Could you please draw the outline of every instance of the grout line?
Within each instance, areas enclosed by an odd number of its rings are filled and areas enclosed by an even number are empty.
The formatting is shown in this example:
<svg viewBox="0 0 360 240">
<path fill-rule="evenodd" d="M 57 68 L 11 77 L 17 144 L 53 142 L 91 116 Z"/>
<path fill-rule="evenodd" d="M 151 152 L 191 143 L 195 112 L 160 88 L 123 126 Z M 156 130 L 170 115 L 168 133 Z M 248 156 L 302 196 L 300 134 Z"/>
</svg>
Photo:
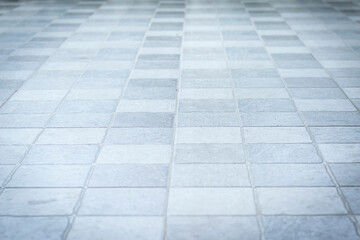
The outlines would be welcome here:
<svg viewBox="0 0 360 240">
<path fill-rule="evenodd" d="M 179 66 L 179 70 L 176 89 L 177 91 L 175 107 L 174 112 L 173 131 L 173 135 L 171 153 L 171 158 L 169 163 L 168 172 L 167 190 L 166 197 L 166 201 L 164 219 L 163 228 L 163 239 L 166 240 L 167 234 L 167 227 L 169 215 L 169 202 L 171 186 L 172 176 L 174 170 L 175 162 L 176 146 L 177 130 L 177 126 L 179 110 L 179 105 L 181 85 L 182 73 L 183 58 L 184 40 L 185 24 L 186 14 L 187 0 L 183 0 L 185 1 L 179 1 L 179 3 L 183 3 L 185 4 L 184 8 L 183 27 L 181 33 L 181 45 L 179 50 L 180 50 Z"/>
<path fill-rule="evenodd" d="M 256 219 L 260 235 L 260 240 L 265 240 L 265 231 L 262 214 L 261 208 L 258 195 L 256 190 L 257 188 L 254 183 L 254 178 L 252 172 L 250 159 L 246 140 L 245 135 L 244 126 L 241 117 L 241 113 L 239 109 L 238 102 L 235 91 L 236 86 L 232 75 L 228 57 L 227 54 L 222 32 L 222 28 L 220 24 L 218 10 L 216 15 L 218 27 L 220 35 L 222 46 L 226 60 L 227 71 L 231 80 L 232 88 L 233 100 L 235 104 L 235 112 L 237 116 L 238 122 L 240 125 L 240 132 L 242 141 L 241 145 L 244 153 L 245 163 L 248 175 L 248 177 L 253 196 L 253 201 L 256 213 Z M 251 21 L 251 17 L 246 7 L 243 7 L 250 21 Z"/>
</svg>

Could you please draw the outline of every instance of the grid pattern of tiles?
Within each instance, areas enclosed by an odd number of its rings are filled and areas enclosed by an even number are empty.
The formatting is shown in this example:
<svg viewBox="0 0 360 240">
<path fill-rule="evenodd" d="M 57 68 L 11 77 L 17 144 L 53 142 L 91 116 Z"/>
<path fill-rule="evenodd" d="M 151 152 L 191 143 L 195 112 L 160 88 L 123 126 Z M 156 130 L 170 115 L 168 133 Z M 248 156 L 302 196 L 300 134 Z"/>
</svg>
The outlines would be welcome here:
<svg viewBox="0 0 360 240">
<path fill-rule="evenodd" d="M 51 1 L 0 1 L 0 239 L 76 239 L 207 240 L 262 239 L 359 240 L 360 224 L 360 1 L 288 0 L 284 1 L 222 0 L 115 0 L 73 1 L 55 0 Z"/>
</svg>

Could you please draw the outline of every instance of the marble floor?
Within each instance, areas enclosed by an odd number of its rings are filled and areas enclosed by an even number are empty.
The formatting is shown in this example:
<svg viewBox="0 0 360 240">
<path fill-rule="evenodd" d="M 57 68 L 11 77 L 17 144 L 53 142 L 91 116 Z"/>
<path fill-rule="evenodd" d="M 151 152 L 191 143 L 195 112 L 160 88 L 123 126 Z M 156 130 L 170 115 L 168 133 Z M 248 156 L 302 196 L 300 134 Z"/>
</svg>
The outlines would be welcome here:
<svg viewBox="0 0 360 240">
<path fill-rule="evenodd" d="M 37 0 L 0 1 L 0 240 L 295 240 L 360 240 L 360 1 L 341 0 Z"/>
</svg>

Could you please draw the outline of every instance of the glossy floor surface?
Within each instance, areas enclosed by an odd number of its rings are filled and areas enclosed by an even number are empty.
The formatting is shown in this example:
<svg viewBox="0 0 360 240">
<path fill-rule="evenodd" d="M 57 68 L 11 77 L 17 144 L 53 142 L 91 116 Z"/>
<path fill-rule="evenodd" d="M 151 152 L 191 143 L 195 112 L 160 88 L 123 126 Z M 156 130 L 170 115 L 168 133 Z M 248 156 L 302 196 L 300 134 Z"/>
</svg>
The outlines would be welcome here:
<svg viewBox="0 0 360 240">
<path fill-rule="evenodd" d="M 359 240 L 360 224 L 360 1 L 278 0 L 271 1 L 209 0 L 109 0 L 59 1 L 0 1 L 0 199 L 0 239 L 137 240 L 301 240 Z"/>
</svg>

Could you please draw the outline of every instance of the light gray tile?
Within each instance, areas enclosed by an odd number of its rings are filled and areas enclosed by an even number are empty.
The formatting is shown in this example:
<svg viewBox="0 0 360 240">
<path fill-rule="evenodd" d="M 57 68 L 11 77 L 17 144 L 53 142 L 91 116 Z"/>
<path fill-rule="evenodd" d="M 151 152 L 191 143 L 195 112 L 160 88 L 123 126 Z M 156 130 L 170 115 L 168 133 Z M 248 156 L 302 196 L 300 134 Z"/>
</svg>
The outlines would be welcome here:
<svg viewBox="0 0 360 240">
<path fill-rule="evenodd" d="M 239 99 L 238 102 L 239 111 L 242 112 L 292 112 L 297 110 L 291 100 L 287 99 Z"/>
<path fill-rule="evenodd" d="M 33 239 L 39 239 L 58 240 L 62 234 L 66 227 L 68 222 L 66 217 L 0 217 L 0 226 L 2 226 L 0 232 L 0 238 L 4 240 L 10 240 Z M 23 227 L 19 228 L 19 226 L 27 226 Z"/>
<path fill-rule="evenodd" d="M 95 161 L 95 156 L 98 150 L 98 146 L 86 145 L 34 145 L 25 157 L 22 163 L 25 164 L 89 164 Z"/>
<path fill-rule="evenodd" d="M 72 240 L 77 239 L 88 239 L 105 238 L 109 240 L 116 240 L 120 236 L 127 239 L 159 240 L 162 239 L 163 231 L 163 221 L 162 217 L 77 217 L 73 227 L 69 234 L 68 239 Z"/>
<path fill-rule="evenodd" d="M 246 127 L 244 130 L 245 138 L 248 143 L 305 143 L 312 142 L 305 128 L 301 127 Z"/>
<path fill-rule="evenodd" d="M 176 164 L 174 167 L 172 179 L 172 186 L 177 187 L 215 187 L 220 186 L 225 187 L 246 186 L 250 186 L 247 170 L 245 165 L 235 164 Z"/>
<path fill-rule="evenodd" d="M 246 239 L 259 239 L 260 234 L 255 217 L 198 217 L 200 216 L 191 217 L 172 216 L 168 218 L 168 226 L 166 239 L 171 240 L 180 240 L 184 239 L 191 240 L 210 240 L 221 239 L 225 240 Z"/>
<path fill-rule="evenodd" d="M 89 184 L 90 187 L 166 187 L 167 185 L 168 166 L 165 164 L 102 164 L 98 164 L 95 168 L 90 181 Z"/>
<path fill-rule="evenodd" d="M 104 145 L 100 153 L 97 161 L 100 163 L 149 163 L 147 164 L 155 163 L 169 163 L 171 156 L 171 145 Z"/>
<path fill-rule="evenodd" d="M 23 165 L 18 168 L 7 185 L 9 187 L 70 187 L 82 187 L 85 183 L 89 171 L 89 167 L 87 166 L 53 165 Z"/>
<path fill-rule="evenodd" d="M 243 126 L 297 126 L 303 126 L 303 124 L 300 118 L 297 113 L 293 112 L 251 112 L 247 113 L 241 113 L 241 117 Z"/>
<path fill-rule="evenodd" d="M 334 186 L 325 168 L 322 164 L 252 164 L 251 168 L 255 186 Z"/>
<path fill-rule="evenodd" d="M 38 139 L 36 143 L 39 144 L 96 144 L 101 142 L 106 130 L 105 128 L 47 128 L 41 135 Z"/>
<path fill-rule="evenodd" d="M 270 240 L 301 239 L 307 239 L 318 240 L 327 239 L 331 240 L 342 239 L 346 240 L 359 239 L 351 221 L 347 216 L 266 216 L 263 218 L 266 238 Z"/>
<path fill-rule="evenodd" d="M 331 214 L 343 214 L 347 212 L 335 188 L 325 187 L 318 187 L 306 188 L 294 187 L 292 188 L 257 188 L 262 213 L 268 215 L 282 214 L 291 215 L 308 215 Z"/>
<path fill-rule="evenodd" d="M 315 139 L 318 143 L 349 143 L 360 142 L 360 128 L 354 127 L 311 127 L 310 129 Z"/>
<path fill-rule="evenodd" d="M 254 163 L 318 163 L 322 161 L 318 154 L 314 146 L 310 144 L 249 144 L 248 147 L 250 161 Z"/>
<path fill-rule="evenodd" d="M 188 113 L 180 112 L 178 118 L 178 126 L 181 127 L 233 127 L 240 126 L 240 124 L 236 114 L 234 113 L 227 113 L 229 112 L 222 113 L 216 112 L 218 113 L 208 113 L 210 112 L 202 113 L 194 113 L 196 112 Z"/>
<path fill-rule="evenodd" d="M 6 145 L 15 144 L 30 144 L 34 141 L 37 136 L 41 131 L 41 129 L 28 129 L 24 128 L 22 129 L 0 129 L 0 144 Z"/>
<path fill-rule="evenodd" d="M 331 126 L 350 125 L 360 125 L 360 114 L 357 112 L 303 112 L 302 115 L 304 119 L 308 126 Z"/>
<path fill-rule="evenodd" d="M 164 128 L 173 126 L 173 114 L 169 113 L 117 113 L 114 121 L 112 126 L 115 127 L 164 127 Z"/>
<path fill-rule="evenodd" d="M 240 128 L 232 127 L 184 127 L 177 129 L 177 143 L 241 143 L 242 141 L 240 132 Z"/>
<path fill-rule="evenodd" d="M 56 128 L 57 127 L 84 127 L 93 128 L 102 127 L 104 128 L 108 126 L 110 122 L 111 118 L 111 114 L 106 114 L 98 113 L 94 114 L 84 113 L 72 113 L 68 114 L 57 114 L 53 116 L 48 126 Z"/>
<path fill-rule="evenodd" d="M 251 189 L 247 188 L 172 188 L 170 191 L 169 202 L 169 206 L 168 210 L 170 215 L 248 215 L 255 214 L 255 208 Z"/>
<path fill-rule="evenodd" d="M 72 213 L 79 196 L 81 189 L 74 188 L 70 188 L 66 189 L 62 188 L 53 189 L 45 188 L 41 189 L 41 188 L 26 189 L 20 188 L 14 188 L 10 189 L 5 189 L 3 193 L 0 196 L 0 209 L 1 215 L 25 216 L 28 215 L 34 216 L 57 215 L 68 215 Z"/>
<path fill-rule="evenodd" d="M 133 145 L 140 144 L 159 144 L 161 145 L 166 144 L 170 144 L 172 140 L 172 128 L 111 128 L 105 140 L 106 143 L 111 144 L 128 144 Z"/>
<path fill-rule="evenodd" d="M 156 188 L 89 188 L 85 194 L 82 205 L 79 211 L 79 215 L 130 215 L 153 216 L 159 216 L 163 215 L 165 211 L 166 189 Z M 121 199 L 121 201 L 114 201 L 114 199 Z"/>
</svg>

